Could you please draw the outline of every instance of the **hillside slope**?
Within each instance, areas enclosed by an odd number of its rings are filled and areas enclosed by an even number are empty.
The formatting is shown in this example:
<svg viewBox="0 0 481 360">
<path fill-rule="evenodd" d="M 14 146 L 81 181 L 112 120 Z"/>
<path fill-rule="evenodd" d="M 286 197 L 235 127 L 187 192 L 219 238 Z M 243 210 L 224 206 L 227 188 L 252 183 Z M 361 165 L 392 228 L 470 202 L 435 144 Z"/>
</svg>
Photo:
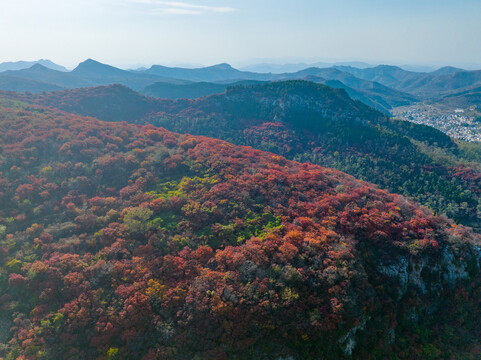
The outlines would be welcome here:
<svg viewBox="0 0 481 360">
<path fill-rule="evenodd" d="M 391 119 L 359 102 L 352 101 L 345 92 L 304 82 L 287 82 L 231 89 L 225 95 L 213 96 L 186 104 L 181 104 L 183 108 L 169 108 L 156 117 L 144 119 L 139 123 L 151 123 L 174 131 L 216 137 L 238 144 L 249 145 L 259 149 L 271 151 L 295 160 L 315 163 L 340 170 L 367 181 L 377 184 L 390 191 L 412 197 L 436 212 L 442 213 L 481 231 L 481 157 L 471 161 L 466 160 L 462 149 L 445 134 L 430 127 Z"/>
<path fill-rule="evenodd" d="M 430 127 L 402 121 L 391 120 L 385 115 L 349 98 L 345 91 L 303 81 L 293 81 L 232 88 L 225 94 L 194 100 L 169 101 L 145 98 L 126 88 L 118 86 L 41 95 L 15 95 L 14 98 L 63 109 L 77 114 L 93 116 L 103 120 L 127 121 L 142 124 L 151 123 L 175 132 L 209 136 L 235 143 L 273 152 L 294 160 L 307 161 L 346 172 L 356 177 L 376 184 L 390 191 L 412 197 L 435 211 L 481 231 L 481 158 L 470 161 L 465 160 L 463 150 L 446 135 Z"/>
<path fill-rule="evenodd" d="M 286 160 L 280 156 L 203 137 L 175 134 L 155 127 L 102 122 L 36 106 L 1 100 L 0 123 L 0 356 L 5 358 L 44 359 L 261 359 L 291 358 L 296 359 L 364 359 L 368 358 L 429 359 L 476 355 L 480 309 L 480 237 L 402 198 L 377 189 L 337 171 Z"/>
<path fill-rule="evenodd" d="M 0 90 L 8 91 L 23 92 L 28 92 L 37 93 L 58 91 L 64 89 L 63 87 L 51 84 L 38 81 L 20 78 L 8 75 L 0 74 Z"/>
<path fill-rule="evenodd" d="M 478 112 L 481 112 L 481 86 L 479 87 L 446 96 L 436 101 L 434 101 L 438 103 L 453 108 L 459 107 L 458 108 L 466 109 L 472 106 L 475 106 Z"/>
<path fill-rule="evenodd" d="M 107 87 L 103 86 L 60 91 L 43 94 L 23 94 L 3 93 L 4 96 L 13 99 L 29 102 L 48 107 L 56 108 L 79 115 L 90 116 L 106 121 L 135 121 L 146 117 L 150 114 L 157 113 L 165 108 L 165 101 L 158 100 L 144 96 L 122 85 L 112 85 Z"/>
</svg>

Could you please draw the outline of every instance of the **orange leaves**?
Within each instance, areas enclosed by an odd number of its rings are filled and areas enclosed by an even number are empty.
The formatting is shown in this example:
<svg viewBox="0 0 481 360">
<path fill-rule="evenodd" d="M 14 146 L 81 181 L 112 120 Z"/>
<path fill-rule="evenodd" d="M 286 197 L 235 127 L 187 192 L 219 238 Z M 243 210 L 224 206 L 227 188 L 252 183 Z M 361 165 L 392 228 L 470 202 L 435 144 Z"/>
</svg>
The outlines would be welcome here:
<svg viewBox="0 0 481 360">
<path fill-rule="evenodd" d="M 290 231 L 285 235 L 284 240 L 289 242 L 295 246 L 297 246 L 301 245 L 304 240 L 304 234 L 299 231 L 293 230 L 294 231 Z"/>
<path fill-rule="evenodd" d="M 285 164 L 286 160 L 280 156 L 276 155 L 273 155 L 272 157 L 272 161 L 275 163 L 282 165 Z"/>
<path fill-rule="evenodd" d="M 167 133 L 164 135 L 163 142 L 163 143 L 166 147 L 171 148 L 172 148 L 177 145 L 177 137 L 172 133 Z"/>
<path fill-rule="evenodd" d="M 187 297 L 187 291 L 181 287 L 179 286 L 178 286 L 174 288 L 170 288 L 167 292 L 164 298 L 166 302 L 166 306 L 170 306 L 176 308 L 176 307 L 180 307 L 185 301 L 186 295 Z"/>
<path fill-rule="evenodd" d="M 91 314 L 89 309 L 91 302 L 84 296 L 80 296 L 79 299 L 66 304 L 64 308 L 64 311 L 66 315 L 71 322 L 71 326 L 74 328 L 83 328 L 89 324 L 91 318 Z"/>
<path fill-rule="evenodd" d="M 170 169 L 174 169 L 180 165 L 183 164 L 183 159 L 182 155 L 178 154 L 176 154 L 164 160 L 164 165 Z"/>
<path fill-rule="evenodd" d="M 197 138 L 195 137 L 187 137 L 178 145 L 181 147 L 185 150 L 187 150 L 195 147 L 199 142 Z"/>
<path fill-rule="evenodd" d="M 150 129 L 145 132 L 145 136 L 155 141 L 160 141 L 163 139 L 164 133 L 164 132 L 158 129 Z"/>
<path fill-rule="evenodd" d="M 73 286 L 71 287 L 79 286 L 85 279 L 85 278 L 82 273 L 76 272 L 75 272 L 67 274 L 64 278 L 64 283 L 68 286 Z"/>
<path fill-rule="evenodd" d="M 258 265 L 265 266 L 269 265 L 269 258 L 265 251 L 266 248 L 261 240 L 257 238 L 253 237 L 247 241 L 241 248 L 241 250 L 246 258 Z"/>
<path fill-rule="evenodd" d="M 215 294 L 211 299 L 211 311 L 217 315 L 222 316 L 231 311 L 233 306 L 231 302 L 225 301 L 217 294 Z"/>
<path fill-rule="evenodd" d="M 213 257 L 214 251 L 208 246 L 201 246 L 192 253 L 192 257 L 198 260 L 201 264 L 205 264 Z"/>
<path fill-rule="evenodd" d="M 279 252 L 276 257 L 281 263 L 286 263 L 290 262 L 297 256 L 299 252 L 297 247 L 289 242 L 284 242 L 286 243 L 281 244 L 278 249 Z"/>
<path fill-rule="evenodd" d="M 46 274 L 49 268 L 48 264 L 44 263 L 46 262 L 38 261 L 36 261 L 29 265 L 29 271 L 33 273 L 35 275 Z"/>
<path fill-rule="evenodd" d="M 224 269 L 234 270 L 240 266 L 241 264 L 245 262 L 246 258 L 240 251 L 237 247 L 228 246 L 223 250 L 218 250 L 215 255 L 215 258 L 220 267 Z"/>
<path fill-rule="evenodd" d="M 167 208 L 166 200 L 163 198 L 159 198 L 150 202 L 149 207 L 155 212 L 157 212 L 165 208 Z"/>
</svg>

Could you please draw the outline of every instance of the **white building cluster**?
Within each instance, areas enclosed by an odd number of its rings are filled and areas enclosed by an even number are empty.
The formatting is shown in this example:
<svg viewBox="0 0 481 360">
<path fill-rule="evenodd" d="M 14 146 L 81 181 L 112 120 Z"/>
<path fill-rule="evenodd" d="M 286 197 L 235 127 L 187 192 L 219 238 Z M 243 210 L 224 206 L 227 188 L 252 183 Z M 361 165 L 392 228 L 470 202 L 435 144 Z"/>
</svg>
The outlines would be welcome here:
<svg viewBox="0 0 481 360">
<path fill-rule="evenodd" d="M 465 141 L 476 142 L 481 142 L 481 123 L 477 122 L 474 117 L 464 115 L 464 112 L 459 111 L 455 111 L 452 113 L 443 113 L 445 114 L 436 113 L 417 108 L 404 108 L 403 110 L 395 114 L 396 118 L 420 124 L 431 126 L 442 131 L 451 137 L 460 139 Z"/>
</svg>

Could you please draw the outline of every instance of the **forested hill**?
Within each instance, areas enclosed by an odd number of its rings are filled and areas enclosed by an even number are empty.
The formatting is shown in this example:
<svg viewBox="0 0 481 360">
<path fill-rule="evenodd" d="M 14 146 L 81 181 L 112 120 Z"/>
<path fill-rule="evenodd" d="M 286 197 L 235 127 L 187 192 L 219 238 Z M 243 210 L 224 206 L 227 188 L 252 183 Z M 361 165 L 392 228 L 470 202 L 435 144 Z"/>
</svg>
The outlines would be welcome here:
<svg viewBox="0 0 481 360">
<path fill-rule="evenodd" d="M 103 120 L 127 121 L 142 124 L 150 123 L 177 132 L 209 136 L 273 152 L 291 159 L 332 167 L 373 183 L 392 192 L 410 196 L 434 211 L 448 216 L 462 223 L 481 229 L 481 149 L 476 149 L 476 145 L 456 144 L 446 135 L 431 127 L 391 119 L 359 102 L 351 100 L 343 90 L 303 81 L 289 81 L 244 87 L 231 88 L 224 94 L 193 100 L 158 100 L 145 97 L 123 86 L 114 86 L 67 91 L 40 95 L 4 93 L 8 97 L 58 108 L 79 114 L 93 116 Z"/>
<path fill-rule="evenodd" d="M 135 121 L 146 117 L 152 113 L 156 113 L 163 110 L 165 106 L 163 101 L 144 96 L 122 85 L 110 85 L 112 86 L 89 87 L 38 94 L 19 93 L 11 92 L 0 92 L 3 97 L 15 100 L 19 100 L 40 105 L 60 109 L 72 113 L 87 116 L 91 116 L 106 121 Z"/>
<path fill-rule="evenodd" d="M 376 188 L 340 172 L 313 165 L 289 161 L 280 156 L 210 138 L 176 134 L 160 128 L 122 123 L 108 123 L 16 101 L 0 99 L 0 357 L 7 359 L 269 359 L 285 358 L 302 359 L 449 359 L 479 355 L 481 238 L 476 234 L 401 197 Z M 277 138 L 289 139 L 277 131 Z"/>
<path fill-rule="evenodd" d="M 175 103 L 165 110 L 167 116 L 176 116 L 180 118 L 189 118 L 196 113 L 199 117 L 214 116 L 219 122 L 217 126 L 222 126 L 226 121 L 226 132 L 235 128 L 257 125 L 272 121 L 287 124 L 293 128 L 304 129 L 316 133 L 322 133 L 330 136 L 341 137 L 343 132 L 372 130 L 371 127 L 381 127 L 389 130 L 396 135 L 408 135 L 416 140 L 425 141 L 431 145 L 436 144 L 446 148 L 456 147 L 455 143 L 447 135 L 433 128 L 401 121 L 393 121 L 386 115 L 358 101 L 352 100 L 344 89 L 335 89 L 328 86 L 306 81 L 286 81 L 249 86 L 238 86 L 229 88 L 225 94 L 211 96 L 202 99 Z M 175 131 L 188 131 L 180 127 Z M 349 141 L 349 137 L 344 140 Z"/>
<path fill-rule="evenodd" d="M 322 113 L 325 118 L 330 119 L 335 118 L 353 120 L 385 118 L 385 115 L 366 106 L 360 102 L 353 101 L 343 89 L 334 89 L 327 86 L 305 81 L 285 81 L 287 82 L 270 83 L 248 86 L 240 85 L 228 88 L 225 94 L 194 100 L 172 100 L 156 99 L 144 96 L 122 85 L 116 85 L 86 88 L 82 88 L 39 94 L 1 92 L 5 97 L 63 110 L 76 114 L 92 116 L 105 121 L 131 121 L 144 119 L 155 113 L 181 114 L 190 110 L 221 113 L 239 118 L 247 118 L 260 121 L 271 120 L 278 115 L 282 115 L 282 108 L 292 113 L 295 111 L 307 113 Z"/>
<path fill-rule="evenodd" d="M 190 108 L 182 109 L 181 116 L 191 110 L 222 115 L 238 121 L 231 126 L 238 126 L 240 121 L 251 120 L 251 124 L 276 120 L 289 122 L 301 127 L 305 126 L 316 127 L 321 126 L 328 121 L 344 121 L 362 123 L 373 121 L 377 122 L 386 116 L 358 101 L 353 101 L 344 89 L 336 89 L 320 84 L 304 81 L 286 81 L 284 82 L 268 83 L 250 86 L 237 86 L 229 88 L 225 94 L 209 97 L 193 102 Z"/>
<path fill-rule="evenodd" d="M 186 108 L 169 110 L 163 114 L 141 120 L 174 131 L 216 137 L 235 143 L 273 152 L 301 162 L 310 162 L 337 169 L 380 186 L 390 191 L 412 197 L 434 211 L 481 230 L 481 148 L 476 149 L 478 155 L 467 160 L 466 151 L 477 145 L 457 144 L 445 134 L 431 127 L 391 119 L 361 103 L 350 99 L 345 91 L 307 82 L 293 81 L 292 82 L 272 83 L 249 87 L 238 87 L 229 89 L 226 94 L 209 97 L 188 103 Z"/>
</svg>

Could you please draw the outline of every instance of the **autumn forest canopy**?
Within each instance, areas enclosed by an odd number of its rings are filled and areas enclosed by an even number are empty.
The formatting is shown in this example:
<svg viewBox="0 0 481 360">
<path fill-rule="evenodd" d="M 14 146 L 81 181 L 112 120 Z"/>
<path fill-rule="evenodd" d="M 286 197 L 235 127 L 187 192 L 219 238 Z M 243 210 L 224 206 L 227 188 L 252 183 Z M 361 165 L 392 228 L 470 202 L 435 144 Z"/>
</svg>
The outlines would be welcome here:
<svg viewBox="0 0 481 360">
<path fill-rule="evenodd" d="M 456 141 L 432 127 L 397 120 L 350 97 L 347 91 L 312 82 L 294 81 L 234 85 L 220 94 L 196 99 L 169 100 L 146 97 L 120 84 L 36 94 L 0 92 L 0 359 L 346 359 L 475 359 L 479 354 L 481 307 L 481 151 L 478 144 Z"/>
</svg>

